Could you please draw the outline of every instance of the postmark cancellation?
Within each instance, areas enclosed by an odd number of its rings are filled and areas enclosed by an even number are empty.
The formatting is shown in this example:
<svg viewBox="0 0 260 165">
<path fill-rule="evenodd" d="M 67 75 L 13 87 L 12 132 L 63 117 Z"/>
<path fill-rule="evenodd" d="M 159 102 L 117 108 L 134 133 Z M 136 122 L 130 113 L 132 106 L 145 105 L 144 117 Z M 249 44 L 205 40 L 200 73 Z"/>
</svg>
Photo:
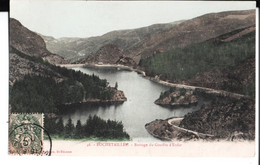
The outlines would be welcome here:
<svg viewBox="0 0 260 165">
<path fill-rule="evenodd" d="M 39 113 L 29 114 L 25 113 L 19 114 L 12 114 L 14 113 L 10 114 L 9 125 L 9 154 L 28 155 L 41 155 L 43 151 L 43 141 L 44 137 L 43 136 L 44 130 L 43 126 L 44 122 L 44 118 L 43 114 Z"/>
</svg>

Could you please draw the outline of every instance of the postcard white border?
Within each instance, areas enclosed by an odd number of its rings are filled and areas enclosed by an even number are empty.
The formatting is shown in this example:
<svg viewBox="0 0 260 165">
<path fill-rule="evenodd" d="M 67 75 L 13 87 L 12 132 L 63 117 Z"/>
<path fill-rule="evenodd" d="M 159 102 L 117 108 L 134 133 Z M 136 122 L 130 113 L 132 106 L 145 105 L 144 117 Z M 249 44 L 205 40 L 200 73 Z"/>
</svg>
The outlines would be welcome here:
<svg viewBox="0 0 260 165">
<path fill-rule="evenodd" d="M 251 158 L 191 158 L 157 157 L 102 157 L 102 159 L 99 157 L 41 157 L 28 156 L 20 157 L 15 157 L 8 156 L 8 147 L 7 143 L 8 139 L 7 134 L 8 136 L 8 78 L 8 34 L 8 12 L 0 12 L 0 22 L 1 26 L 0 33 L 0 52 L 1 58 L 0 62 L 1 70 L 0 74 L 1 76 L 1 81 L 0 88 L 1 94 L 0 103 L 1 107 L 0 124 L 1 122 L 0 131 L 1 131 L 0 142 L 1 150 L 0 148 L 1 161 L 4 161 L 4 163 L 13 164 L 15 163 L 20 164 L 36 164 L 34 163 L 41 164 L 73 164 L 80 163 L 89 164 L 93 163 L 98 164 L 131 164 L 135 163 L 146 164 L 162 164 L 167 163 L 174 164 L 178 163 L 183 164 L 209 164 L 213 165 L 226 164 L 234 164 L 238 165 L 253 164 L 258 164 L 259 144 L 259 80 L 259 40 L 259 9 L 257 9 L 257 15 L 256 22 L 257 26 L 256 37 L 257 35 L 256 44 L 256 79 L 257 83 L 256 90 L 256 127 L 257 125 L 256 134 L 256 153 L 255 157 Z"/>
</svg>

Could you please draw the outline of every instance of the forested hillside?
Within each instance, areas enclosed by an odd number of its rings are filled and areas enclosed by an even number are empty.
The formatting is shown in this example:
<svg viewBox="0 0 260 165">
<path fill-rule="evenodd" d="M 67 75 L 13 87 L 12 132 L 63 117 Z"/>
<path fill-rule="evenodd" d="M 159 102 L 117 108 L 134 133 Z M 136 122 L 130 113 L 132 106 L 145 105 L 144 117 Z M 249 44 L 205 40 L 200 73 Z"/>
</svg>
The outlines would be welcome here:
<svg viewBox="0 0 260 165">
<path fill-rule="evenodd" d="M 21 79 L 15 81 L 13 85 L 10 88 L 10 103 L 12 108 L 12 112 L 42 112 L 47 113 L 52 112 L 57 112 L 57 106 L 61 104 L 72 103 L 80 102 L 87 99 L 95 99 L 108 100 L 112 98 L 114 92 L 108 88 L 108 83 L 106 80 L 102 80 L 98 77 L 94 75 L 86 75 L 79 71 L 71 70 L 53 65 L 45 61 L 38 57 L 28 56 L 18 51 L 13 49 L 13 53 L 14 52 L 22 59 L 26 59 L 34 62 L 38 64 L 45 69 L 38 73 L 25 74 Z M 54 76 L 59 73 L 60 79 L 58 79 Z M 15 67 L 14 65 L 9 67 Z M 36 68 L 30 68 L 33 69 L 38 69 Z"/>
<path fill-rule="evenodd" d="M 157 54 L 147 58 L 140 61 L 139 65 L 145 69 L 147 75 L 152 77 L 158 75 L 161 79 L 165 80 L 169 80 L 175 82 L 208 87 L 227 90 L 234 92 L 242 92 L 240 91 L 235 91 L 228 87 L 225 89 L 223 83 L 232 82 L 236 81 L 232 75 L 236 74 L 235 70 L 249 60 L 255 58 L 255 32 L 254 30 L 243 35 L 235 38 L 229 41 L 226 41 L 227 39 L 246 29 L 241 29 L 230 33 L 225 34 L 213 39 L 200 43 L 187 46 L 183 48 L 175 48 L 169 51 Z M 212 85 L 213 82 L 206 83 L 205 79 L 214 79 L 216 78 L 222 81 L 225 77 L 225 82 L 219 82 L 222 86 L 217 86 L 218 84 Z M 243 71 L 249 74 L 254 73 L 254 60 L 250 60 L 253 62 L 253 65 L 248 64 L 249 68 L 248 69 Z M 254 82 L 254 74 L 250 77 L 244 77 L 251 80 L 247 82 L 247 85 Z M 202 78 L 203 73 L 213 72 L 212 75 L 208 74 Z M 201 76 L 201 80 L 195 77 Z M 240 70 L 248 66 L 245 66 L 240 68 Z M 220 71 L 222 73 L 217 75 Z M 228 73 L 231 74 L 224 75 Z"/>
<path fill-rule="evenodd" d="M 117 90 L 110 88 L 107 81 L 99 79 L 97 76 L 84 74 L 80 71 L 76 71 L 60 67 L 53 64 L 67 62 L 61 57 L 51 53 L 46 49 L 46 45 L 43 39 L 36 33 L 31 31 L 22 25 L 18 20 L 11 18 L 10 21 L 10 66 L 9 70 L 10 102 L 12 112 L 38 112 L 42 113 L 57 112 L 57 106 L 63 104 L 77 103 L 89 99 L 110 100 Z"/>
</svg>

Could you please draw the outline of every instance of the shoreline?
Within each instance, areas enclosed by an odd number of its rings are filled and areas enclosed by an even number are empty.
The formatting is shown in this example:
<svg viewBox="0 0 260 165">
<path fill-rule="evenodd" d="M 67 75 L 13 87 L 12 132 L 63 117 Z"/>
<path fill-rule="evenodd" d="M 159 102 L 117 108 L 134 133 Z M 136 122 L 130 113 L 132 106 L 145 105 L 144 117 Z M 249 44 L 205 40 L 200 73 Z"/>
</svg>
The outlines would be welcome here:
<svg viewBox="0 0 260 165">
<path fill-rule="evenodd" d="M 68 103 L 62 104 L 66 106 L 81 104 L 121 104 L 125 102 L 126 101 L 128 100 L 116 100 L 118 101 L 112 100 L 107 100 L 94 99 L 90 100 L 86 100 L 79 102 L 72 103 Z"/>
<path fill-rule="evenodd" d="M 127 99 L 125 96 L 123 91 L 113 88 L 109 87 L 114 93 L 113 97 L 109 100 L 95 99 L 83 99 L 82 101 L 74 103 L 68 103 L 63 105 L 68 105 L 83 104 L 89 104 L 93 103 L 106 104 L 121 104 L 128 100 Z"/>
<path fill-rule="evenodd" d="M 80 67 L 84 65 L 85 64 L 55 64 L 56 66 L 65 67 Z"/>
<path fill-rule="evenodd" d="M 145 77 L 146 77 L 146 76 L 145 72 L 139 69 L 136 69 L 130 66 L 123 65 L 117 64 L 89 64 L 85 63 L 87 64 L 83 64 L 83 67 L 99 67 L 103 68 L 101 67 L 105 68 L 108 67 L 117 68 L 126 69 L 132 71 L 134 71 L 141 74 Z"/>
<path fill-rule="evenodd" d="M 217 96 L 234 98 L 235 99 L 239 99 L 243 98 L 250 99 L 254 99 L 249 96 L 244 95 L 236 93 L 229 92 L 227 91 L 214 89 L 210 88 L 195 86 L 181 84 L 169 83 L 171 82 L 161 80 L 158 78 L 147 76 L 146 77 L 146 73 L 143 70 L 129 66 L 117 64 L 91 64 L 88 63 L 84 64 L 66 64 L 61 66 L 68 67 L 74 66 L 83 67 L 109 67 L 125 69 L 132 71 L 134 71 L 140 74 L 142 74 L 143 77 L 154 82 L 170 87 L 182 88 L 189 89 L 196 91 L 203 94 L 213 95 Z"/>
</svg>

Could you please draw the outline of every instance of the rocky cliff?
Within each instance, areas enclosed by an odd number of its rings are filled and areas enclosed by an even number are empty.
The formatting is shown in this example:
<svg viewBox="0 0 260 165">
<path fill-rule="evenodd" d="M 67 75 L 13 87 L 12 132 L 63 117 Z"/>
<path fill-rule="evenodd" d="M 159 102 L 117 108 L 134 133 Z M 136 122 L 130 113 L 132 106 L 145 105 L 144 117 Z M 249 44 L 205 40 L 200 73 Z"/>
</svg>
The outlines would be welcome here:
<svg viewBox="0 0 260 165">
<path fill-rule="evenodd" d="M 10 18 L 10 46 L 11 46 L 16 49 L 25 54 L 31 56 L 40 57 L 49 62 L 53 64 L 62 64 L 67 63 L 67 60 L 66 60 L 62 57 L 52 53 L 47 50 L 45 42 L 42 38 L 41 36 L 25 27 L 18 21 L 16 19 Z"/>
</svg>

